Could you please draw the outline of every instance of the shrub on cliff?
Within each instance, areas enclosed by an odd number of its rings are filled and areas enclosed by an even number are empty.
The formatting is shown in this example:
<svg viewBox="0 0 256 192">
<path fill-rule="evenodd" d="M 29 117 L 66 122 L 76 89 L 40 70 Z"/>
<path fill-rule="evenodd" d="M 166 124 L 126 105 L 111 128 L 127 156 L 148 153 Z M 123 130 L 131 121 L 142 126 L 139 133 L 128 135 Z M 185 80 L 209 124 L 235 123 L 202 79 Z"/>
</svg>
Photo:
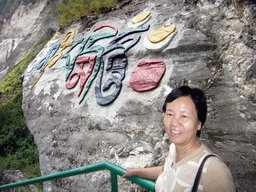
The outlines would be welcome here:
<svg viewBox="0 0 256 192">
<path fill-rule="evenodd" d="M 117 3 L 117 1 L 115 0 L 69 0 L 65 1 L 61 4 L 59 6 L 54 12 L 59 14 L 58 20 L 60 23 L 60 27 L 62 28 L 81 18 L 83 16 L 91 14 L 97 14 L 105 12 L 109 10 L 114 7 Z"/>
<path fill-rule="evenodd" d="M 33 136 L 29 131 L 26 125 L 26 120 L 24 116 L 21 108 L 22 98 L 22 91 L 15 96 L 9 100 L 5 101 L 0 107 L 0 168 L 0 181 L 2 181 L 3 171 L 7 169 L 17 169 L 22 170 L 34 176 L 40 176 L 39 156 L 36 145 L 34 143 Z"/>
</svg>

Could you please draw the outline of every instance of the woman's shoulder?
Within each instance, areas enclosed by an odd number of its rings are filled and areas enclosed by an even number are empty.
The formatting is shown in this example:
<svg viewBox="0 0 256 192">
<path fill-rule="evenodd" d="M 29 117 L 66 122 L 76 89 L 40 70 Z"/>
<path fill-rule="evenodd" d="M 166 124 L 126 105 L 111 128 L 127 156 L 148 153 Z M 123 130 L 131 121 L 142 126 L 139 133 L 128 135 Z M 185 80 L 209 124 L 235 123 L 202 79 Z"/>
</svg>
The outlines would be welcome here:
<svg viewBox="0 0 256 192">
<path fill-rule="evenodd" d="M 213 160 L 209 161 L 206 172 L 202 174 L 202 179 L 201 179 L 205 190 L 208 191 L 231 191 L 229 192 L 235 191 L 235 187 L 234 185 L 232 176 L 230 171 L 223 161 L 216 157 L 211 157 L 211 159 Z"/>
<path fill-rule="evenodd" d="M 209 157 L 206 162 L 205 164 L 205 168 L 206 166 L 208 170 L 209 169 L 217 170 L 221 168 L 223 168 L 228 169 L 228 168 L 224 162 L 221 157 L 216 154 L 205 145 L 203 143 L 202 145 L 201 148 L 202 146 L 201 152 L 202 150 L 200 161 L 202 162 L 205 157 L 209 155 L 214 155 L 210 157 Z"/>
<path fill-rule="evenodd" d="M 209 151 L 207 150 L 209 154 L 211 154 L 215 155 L 209 158 L 208 158 L 203 169 L 202 178 L 203 185 L 207 190 L 205 191 L 216 191 L 216 188 L 216 187 L 220 187 L 219 188 L 217 191 L 226 191 L 228 189 L 227 191 L 236 191 L 233 183 L 233 179 L 231 173 L 229 169 L 222 159 L 218 155 L 214 154 L 209 148 Z"/>
<path fill-rule="evenodd" d="M 206 161 L 206 165 L 209 164 L 213 165 L 226 166 L 224 162 L 220 156 L 215 153 L 204 144 L 202 144 L 201 148 L 202 146 L 201 152 L 202 150 L 201 162 L 206 156 L 210 155 L 214 155 L 210 157 L 209 160 Z"/>
</svg>

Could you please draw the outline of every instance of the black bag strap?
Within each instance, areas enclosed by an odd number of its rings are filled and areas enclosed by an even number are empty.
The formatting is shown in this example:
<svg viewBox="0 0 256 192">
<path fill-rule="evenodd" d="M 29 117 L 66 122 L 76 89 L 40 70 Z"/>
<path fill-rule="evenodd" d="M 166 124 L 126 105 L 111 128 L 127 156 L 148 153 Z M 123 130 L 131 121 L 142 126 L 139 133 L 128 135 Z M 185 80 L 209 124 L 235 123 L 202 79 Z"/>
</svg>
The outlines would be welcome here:
<svg viewBox="0 0 256 192">
<path fill-rule="evenodd" d="M 192 189 L 192 191 L 190 192 L 197 192 L 198 187 L 200 179 L 202 173 L 203 167 L 207 159 L 212 156 L 217 156 L 212 154 L 211 154 L 209 155 L 208 155 L 205 157 L 204 158 L 202 161 L 200 166 L 196 175 Z"/>
</svg>

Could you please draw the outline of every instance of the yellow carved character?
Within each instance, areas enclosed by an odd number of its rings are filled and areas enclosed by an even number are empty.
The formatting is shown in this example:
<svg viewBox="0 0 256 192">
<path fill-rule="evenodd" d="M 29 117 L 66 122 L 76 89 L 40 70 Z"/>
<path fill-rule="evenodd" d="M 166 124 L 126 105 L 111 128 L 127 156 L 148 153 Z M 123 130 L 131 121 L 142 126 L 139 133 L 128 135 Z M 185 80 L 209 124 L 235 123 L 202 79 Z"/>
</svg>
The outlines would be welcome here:
<svg viewBox="0 0 256 192">
<path fill-rule="evenodd" d="M 172 24 L 173 25 L 167 25 L 163 27 L 160 28 L 160 29 L 153 31 L 152 31 L 148 37 L 149 41 L 153 43 L 158 43 L 164 40 L 165 39 L 176 30 L 176 26 Z"/>
<path fill-rule="evenodd" d="M 51 67 L 62 57 L 63 53 L 62 51 L 66 48 L 72 45 L 74 41 L 75 37 L 76 30 L 74 29 L 72 29 L 68 31 L 65 35 L 62 40 L 62 44 L 61 45 L 60 44 L 61 50 L 56 53 L 46 64 L 43 68 L 39 77 L 36 81 L 31 88 L 31 90 L 33 89 L 36 84 L 42 76 L 44 72 L 46 67 Z M 68 40 L 71 38 L 71 39 L 69 42 Z"/>
<path fill-rule="evenodd" d="M 61 51 L 67 47 L 71 46 L 73 44 L 75 37 L 76 30 L 74 29 L 72 29 L 68 31 L 65 35 L 62 40 L 62 44 L 59 46 L 63 49 Z M 68 41 L 68 40 L 71 36 L 71 41 Z"/>
<path fill-rule="evenodd" d="M 150 16 L 151 12 L 149 11 L 145 12 L 143 12 L 139 14 L 132 19 L 132 23 L 135 24 L 140 22 L 143 21 Z"/>
</svg>

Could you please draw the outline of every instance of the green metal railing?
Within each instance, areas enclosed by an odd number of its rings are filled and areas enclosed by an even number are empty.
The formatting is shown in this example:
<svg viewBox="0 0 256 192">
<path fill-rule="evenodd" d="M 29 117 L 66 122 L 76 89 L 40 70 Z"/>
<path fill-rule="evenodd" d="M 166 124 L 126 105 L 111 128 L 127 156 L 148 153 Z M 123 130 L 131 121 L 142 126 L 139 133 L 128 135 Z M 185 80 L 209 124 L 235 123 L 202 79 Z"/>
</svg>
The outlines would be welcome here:
<svg viewBox="0 0 256 192">
<path fill-rule="evenodd" d="M 0 189 L 5 189 L 23 186 L 36 183 L 39 183 L 55 179 L 73 176 L 81 174 L 93 172 L 102 170 L 106 169 L 110 171 L 111 171 L 111 182 L 112 192 L 118 192 L 117 175 L 123 176 L 126 172 L 127 171 L 123 168 L 110 162 L 106 161 L 101 163 L 86 166 L 69 170 L 52 174 L 35 178 L 27 180 L 9 184 L 4 185 L 0 186 Z M 137 176 L 134 176 L 125 178 L 151 191 L 155 191 L 155 182 L 151 181 L 152 180 L 143 179 Z"/>
</svg>

